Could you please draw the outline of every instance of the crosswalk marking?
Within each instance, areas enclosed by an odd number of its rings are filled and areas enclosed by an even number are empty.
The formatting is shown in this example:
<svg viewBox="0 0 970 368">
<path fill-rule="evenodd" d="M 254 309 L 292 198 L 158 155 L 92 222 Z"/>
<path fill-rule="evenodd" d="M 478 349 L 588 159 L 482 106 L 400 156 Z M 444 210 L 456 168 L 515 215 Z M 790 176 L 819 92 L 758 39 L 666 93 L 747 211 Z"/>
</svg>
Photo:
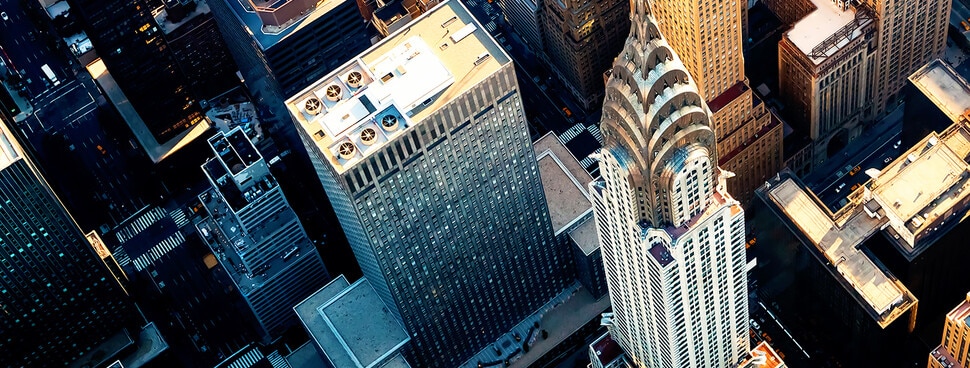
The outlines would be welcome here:
<svg viewBox="0 0 970 368">
<path fill-rule="evenodd" d="M 147 252 L 133 261 L 133 263 L 137 271 L 141 271 L 142 270 L 178 246 L 184 243 L 185 237 L 179 232 L 177 232 L 163 240 L 154 246 Z"/>
</svg>

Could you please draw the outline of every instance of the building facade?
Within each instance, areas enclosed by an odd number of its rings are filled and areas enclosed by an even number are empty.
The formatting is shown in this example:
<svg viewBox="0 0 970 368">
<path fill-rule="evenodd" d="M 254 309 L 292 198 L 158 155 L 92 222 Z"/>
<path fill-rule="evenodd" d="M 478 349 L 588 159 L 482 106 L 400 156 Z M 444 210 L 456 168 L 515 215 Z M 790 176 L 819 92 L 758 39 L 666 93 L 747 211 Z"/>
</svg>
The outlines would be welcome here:
<svg viewBox="0 0 970 368">
<path fill-rule="evenodd" d="M 238 68 L 219 30 L 208 4 L 208 0 L 189 0 L 187 1 L 166 1 L 166 7 L 155 12 L 156 22 L 162 30 L 168 43 L 168 47 L 173 53 L 177 62 L 186 75 L 190 86 L 201 99 L 209 100 L 239 85 L 240 81 L 236 74 Z"/>
<path fill-rule="evenodd" d="M 514 31 L 525 41 L 530 49 L 535 53 L 541 53 L 544 49 L 543 22 L 543 2 L 538 0 L 500 0 L 499 3 L 503 13 Z"/>
<path fill-rule="evenodd" d="M 970 317 L 970 293 L 968 293 L 963 301 L 947 314 L 945 319 L 942 340 L 940 345 L 931 351 L 928 359 L 927 368 L 943 368 L 966 367 L 970 364 L 970 323 L 967 322 Z"/>
<path fill-rule="evenodd" d="M 633 26 L 625 47 L 615 63 L 608 82 L 601 125 L 604 141 L 600 162 L 601 180 L 591 184 L 596 221 L 614 314 L 608 316 L 611 335 L 638 367 L 722 367 L 736 363 L 749 351 L 745 246 L 744 241 L 744 214 L 739 203 L 727 193 L 725 181 L 730 174 L 717 167 L 718 152 L 710 113 L 697 85 L 661 32 L 646 1 L 635 1 L 632 10 Z"/>
<path fill-rule="evenodd" d="M 876 25 L 874 13 L 864 5 L 842 9 L 830 0 L 811 0 L 815 8 L 796 23 L 783 36 L 779 44 L 779 90 L 789 112 L 788 118 L 799 128 L 807 131 L 812 143 L 810 168 L 820 164 L 843 148 L 849 142 L 862 134 L 863 124 L 872 118 L 872 91 L 870 83 L 876 55 Z M 825 25 L 823 31 L 819 31 L 819 24 Z"/>
<path fill-rule="evenodd" d="M 760 99 L 753 95 L 744 73 L 744 62 L 742 52 L 742 28 L 741 24 L 743 1 L 673 0 L 657 0 L 650 3 L 659 27 L 694 79 L 700 93 L 712 113 L 711 122 L 717 138 L 717 147 L 719 162 L 712 163 L 737 175 L 728 182 L 728 190 L 744 204 L 750 200 L 755 189 L 783 167 L 783 136 L 782 125 L 778 119 L 774 119 Z"/>
<path fill-rule="evenodd" d="M 566 0 L 568 1 L 544 1 L 543 30 L 545 58 L 576 100 L 588 108 L 596 106 L 602 102 L 604 86 L 603 73 L 609 69 L 616 54 L 621 50 L 630 22 L 628 16 L 629 2 L 620 0 Z"/>
<path fill-rule="evenodd" d="M 296 325 L 298 319 L 292 312 L 292 307 L 324 285 L 329 277 L 322 260 L 286 199 L 279 185 L 269 171 L 269 167 L 250 140 L 239 127 L 226 134 L 218 133 L 208 141 L 216 157 L 207 161 L 202 167 L 213 188 L 199 196 L 209 216 L 196 224 L 200 233 L 236 286 L 258 322 L 260 334 L 266 339 L 278 337 L 289 327 Z"/>
<path fill-rule="evenodd" d="M 25 153 L 6 124 L 8 120 L 0 120 L 0 256 L 0 326 L 0 350 L 6 352 L 0 356 L 0 365 L 8 367 L 66 365 L 81 361 L 86 354 L 99 349 L 100 345 L 134 322 L 134 308 L 127 299 L 126 292 L 105 266 L 114 259 L 99 257 L 58 198 Z M 106 356 L 84 360 L 96 365 Z"/>
<path fill-rule="evenodd" d="M 287 105 L 363 272 L 380 297 L 412 337 L 405 356 L 418 367 L 456 367 L 538 309 L 574 281 L 573 271 L 561 265 L 571 257 L 569 250 L 556 245 L 510 57 L 459 2 L 451 1 L 438 6 L 286 101 Z"/>
</svg>

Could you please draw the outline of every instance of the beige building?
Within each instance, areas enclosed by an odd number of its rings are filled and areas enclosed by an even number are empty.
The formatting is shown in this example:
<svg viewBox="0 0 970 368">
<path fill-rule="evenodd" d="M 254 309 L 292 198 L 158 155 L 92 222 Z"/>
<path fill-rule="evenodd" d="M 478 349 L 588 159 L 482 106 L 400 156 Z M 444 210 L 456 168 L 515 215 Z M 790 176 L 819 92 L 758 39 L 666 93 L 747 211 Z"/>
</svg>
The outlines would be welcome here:
<svg viewBox="0 0 970 368">
<path fill-rule="evenodd" d="M 968 318 L 970 318 L 970 293 L 968 293 L 965 299 L 951 311 L 947 314 L 945 322 L 941 345 L 930 351 L 927 368 L 965 368 L 970 362 L 970 330 L 970 324 L 968 324 Z"/>
<path fill-rule="evenodd" d="M 747 1 L 671 0 L 656 0 L 651 2 L 653 13 L 661 30 L 690 73 L 713 114 L 712 123 L 717 139 L 718 165 L 728 171 L 734 172 L 737 176 L 728 181 L 728 190 L 743 203 L 747 202 L 756 188 L 782 168 L 782 125 L 779 120 L 773 118 L 761 101 L 753 95 L 744 73 L 744 62 L 742 52 L 742 9 L 747 5 Z"/>
<path fill-rule="evenodd" d="M 816 8 L 796 22 L 779 43 L 779 91 L 790 112 L 788 116 L 799 128 L 806 129 L 812 142 L 808 155 L 810 159 L 809 169 L 824 161 L 862 133 L 863 125 L 872 115 L 872 105 L 871 75 L 876 59 L 875 43 L 876 23 L 873 12 L 864 6 L 843 9 L 831 0 L 810 0 Z"/>
<path fill-rule="evenodd" d="M 587 109 L 602 102 L 604 90 L 603 73 L 610 68 L 615 57 L 620 51 L 630 28 L 629 11 L 629 2 L 624 0 L 565 0 L 545 2 L 545 14 L 543 18 L 543 31 L 546 60 L 572 94 Z"/>
</svg>

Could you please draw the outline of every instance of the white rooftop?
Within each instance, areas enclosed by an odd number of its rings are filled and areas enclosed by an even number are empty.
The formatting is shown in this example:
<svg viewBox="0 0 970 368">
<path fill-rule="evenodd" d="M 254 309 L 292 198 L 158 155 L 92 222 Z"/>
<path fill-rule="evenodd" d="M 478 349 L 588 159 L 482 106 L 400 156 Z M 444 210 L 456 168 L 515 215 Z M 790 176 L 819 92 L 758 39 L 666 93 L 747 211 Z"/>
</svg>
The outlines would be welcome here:
<svg viewBox="0 0 970 368">
<path fill-rule="evenodd" d="M 510 59 L 460 2 L 448 0 L 396 32 L 286 101 L 289 112 L 341 174 L 387 143 L 393 141 L 451 100 L 508 64 Z"/>
<path fill-rule="evenodd" d="M 8 166 L 19 158 L 20 158 L 19 147 L 15 139 L 9 131 L 5 121 L 0 121 L 0 170 Z"/>
<path fill-rule="evenodd" d="M 811 55 L 814 48 L 841 29 L 854 21 L 856 16 L 856 10 L 851 8 L 843 10 L 835 4 L 835 0 L 810 0 L 816 9 L 795 23 L 791 29 L 786 33 L 787 38 L 806 55 Z M 863 26 L 859 25 L 852 33 L 849 39 L 844 38 L 832 47 L 824 51 L 827 58 L 832 55 L 847 43 L 861 35 Z M 826 59 L 822 58 L 810 58 L 817 65 Z"/>
<path fill-rule="evenodd" d="M 960 116 L 970 108 L 970 86 L 954 69 L 940 59 L 935 59 L 925 65 L 909 77 L 910 82 L 921 91 L 926 97 L 932 101 L 954 122 L 958 121 Z"/>
</svg>

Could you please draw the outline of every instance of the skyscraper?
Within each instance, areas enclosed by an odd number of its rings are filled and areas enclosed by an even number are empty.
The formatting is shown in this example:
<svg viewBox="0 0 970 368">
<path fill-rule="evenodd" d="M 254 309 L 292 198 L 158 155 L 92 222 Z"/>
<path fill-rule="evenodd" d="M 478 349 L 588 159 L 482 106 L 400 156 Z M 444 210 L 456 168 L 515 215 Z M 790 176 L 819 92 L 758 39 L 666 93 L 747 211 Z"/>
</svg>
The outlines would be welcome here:
<svg viewBox="0 0 970 368">
<path fill-rule="evenodd" d="M 133 322 L 133 310 L 124 292 L 61 203 L 18 143 L 4 120 L 0 120 L 0 312 L 0 367 L 67 365 L 80 359 Z M 87 360 L 96 365 L 103 356 Z M 107 354 L 118 353 L 112 349 Z"/>
<path fill-rule="evenodd" d="M 715 132 L 710 125 L 711 114 L 690 74 L 659 30 L 646 1 L 633 2 L 632 28 L 624 49 L 615 63 L 608 82 L 601 125 L 604 141 L 600 163 L 602 179 L 591 184 L 597 226 L 613 309 L 610 331 L 613 339 L 623 348 L 636 365 L 643 367 L 723 367 L 735 363 L 749 351 L 744 235 L 744 214 L 739 204 L 725 190 L 725 181 L 731 174 L 718 168 Z"/>
<path fill-rule="evenodd" d="M 571 256 L 567 248 L 557 246 L 544 197 L 511 59 L 461 3 L 449 0 L 435 8 L 289 99 L 287 105 L 363 272 L 379 296 L 412 336 L 407 359 L 420 367 L 452 367 L 462 363 L 545 304 L 575 279 L 571 268 L 561 266 Z"/>
<path fill-rule="evenodd" d="M 213 187 L 199 197 L 209 216 L 197 224 L 201 233 L 251 309 L 259 324 L 264 337 L 277 337 L 288 327 L 296 325 L 297 319 L 291 308 L 325 284 L 329 278 L 320 256 L 309 239 L 265 161 L 241 128 L 236 128 L 227 134 L 219 133 L 209 139 L 209 144 L 216 156 L 205 163 L 202 168 Z"/>
<path fill-rule="evenodd" d="M 573 96 L 587 108 L 601 102 L 603 90 L 603 74 L 610 66 L 617 52 L 622 48 L 625 32 L 629 27 L 628 2 L 621 0 L 568 0 L 544 2 L 543 29 L 545 56 L 553 70 L 558 74 Z"/>
<path fill-rule="evenodd" d="M 152 13 L 157 6 L 146 0 L 69 0 L 73 14 L 78 15 L 97 52 L 130 104 L 139 115 L 152 139 L 160 145 L 178 137 L 183 133 L 204 121 L 204 115 L 197 95 L 192 91 L 188 77 L 178 64 L 177 58 L 169 48 L 163 30 L 159 28 Z"/>
<path fill-rule="evenodd" d="M 927 368 L 942 368 L 965 367 L 970 365 L 970 322 L 967 321 L 970 316 L 970 293 L 968 293 L 963 301 L 962 301 L 953 309 L 946 316 L 941 344 L 931 351 L 928 361 Z"/>
<path fill-rule="evenodd" d="M 722 1 L 702 0 L 655 0 L 650 2 L 659 29 L 666 37 L 673 51 L 679 55 L 688 72 L 692 75 L 702 98 L 706 101 L 711 113 L 711 125 L 717 136 L 718 162 L 711 162 L 737 175 L 728 182 L 728 190 L 742 202 L 747 202 L 756 188 L 783 167 L 783 139 L 782 124 L 767 111 L 765 104 L 753 94 L 744 74 L 744 62 L 742 52 L 741 11 L 746 2 L 739 0 Z"/>
</svg>

